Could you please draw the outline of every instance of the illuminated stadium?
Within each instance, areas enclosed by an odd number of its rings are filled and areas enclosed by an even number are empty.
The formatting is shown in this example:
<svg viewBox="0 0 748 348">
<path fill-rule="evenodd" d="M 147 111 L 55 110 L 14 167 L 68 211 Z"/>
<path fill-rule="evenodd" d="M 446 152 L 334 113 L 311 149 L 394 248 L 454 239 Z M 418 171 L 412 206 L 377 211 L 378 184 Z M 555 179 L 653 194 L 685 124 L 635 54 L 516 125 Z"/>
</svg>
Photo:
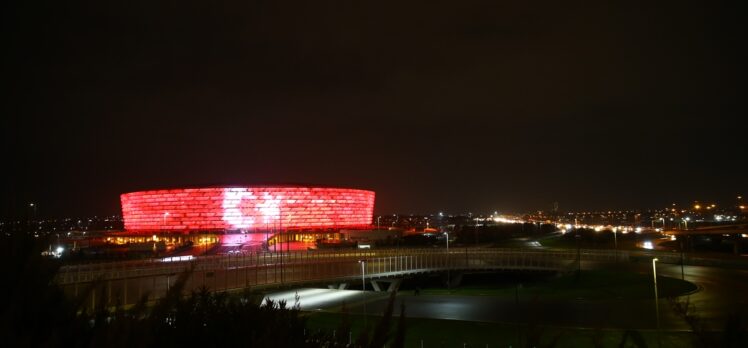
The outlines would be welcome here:
<svg viewBox="0 0 748 348">
<path fill-rule="evenodd" d="M 264 240 L 261 234 L 270 231 L 337 231 L 341 229 L 368 229 L 372 223 L 375 195 L 374 191 L 344 188 L 299 186 L 232 186 L 224 187 L 190 188 L 141 191 L 122 194 L 121 199 L 124 226 L 128 235 L 151 234 L 163 236 L 173 234 L 210 233 L 225 235 L 221 240 L 241 238 L 237 243 L 249 240 Z"/>
</svg>

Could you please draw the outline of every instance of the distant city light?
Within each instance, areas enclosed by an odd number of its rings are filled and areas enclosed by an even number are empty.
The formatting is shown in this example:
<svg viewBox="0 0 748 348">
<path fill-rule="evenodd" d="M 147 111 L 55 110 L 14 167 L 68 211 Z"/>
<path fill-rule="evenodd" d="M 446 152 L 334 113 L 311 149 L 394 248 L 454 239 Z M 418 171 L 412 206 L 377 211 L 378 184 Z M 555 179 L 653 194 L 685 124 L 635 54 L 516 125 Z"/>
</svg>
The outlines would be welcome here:
<svg viewBox="0 0 748 348">
<path fill-rule="evenodd" d="M 506 217 L 501 216 L 497 216 L 493 218 L 493 221 L 499 223 L 520 223 L 524 222 L 522 220 Z"/>
</svg>

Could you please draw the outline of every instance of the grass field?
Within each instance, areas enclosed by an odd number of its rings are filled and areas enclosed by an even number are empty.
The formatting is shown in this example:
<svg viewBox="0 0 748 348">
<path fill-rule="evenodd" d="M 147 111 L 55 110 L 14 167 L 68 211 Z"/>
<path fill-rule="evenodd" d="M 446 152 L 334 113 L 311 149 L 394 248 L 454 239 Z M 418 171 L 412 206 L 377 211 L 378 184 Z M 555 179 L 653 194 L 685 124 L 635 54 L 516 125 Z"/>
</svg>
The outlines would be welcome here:
<svg viewBox="0 0 748 348">
<path fill-rule="evenodd" d="M 600 330 L 565 328 L 544 327 L 529 325 L 512 324 L 414 318 L 406 318 L 406 347 L 420 347 L 423 341 L 423 347 L 508 347 L 547 346 L 552 343 L 554 347 L 618 347 L 627 334 L 627 347 L 635 347 L 634 339 L 642 339 L 648 347 L 657 347 L 658 334 L 654 331 L 639 331 L 626 333 L 622 330 Z M 308 329 L 326 331 L 331 334 L 333 330 L 337 330 L 341 322 L 342 315 L 338 313 L 307 313 Z M 661 332 L 659 336 L 661 347 L 690 347 L 693 336 L 687 332 Z M 350 315 L 354 341 L 363 326 L 363 316 Z M 381 317 L 371 316 L 367 320 L 370 326 L 377 322 Z M 398 318 L 392 321 L 392 334 L 394 334 Z M 342 334 L 347 337 L 347 333 Z"/>
<path fill-rule="evenodd" d="M 578 280 L 575 274 L 570 274 L 546 281 L 526 283 L 518 290 L 511 284 L 493 284 L 489 283 L 479 284 L 468 284 L 454 289 L 436 288 L 428 288 L 421 291 L 422 295 L 447 295 L 451 294 L 465 296 L 514 296 L 517 290 L 522 297 L 531 297 L 538 296 L 545 299 L 566 300 L 583 299 L 587 300 L 608 299 L 640 299 L 653 298 L 652 275 L 628 272 L 594 271 L 582 271 Z M 664 298 L 681 295 L 696 290 L 696 286 L 688 281 L 666 277 L 658 277 L 658 283 L 659 297 Z"/>
<path fill-rule="evenodd" d="M 518 347 L 551 345 L 555 347 L 618 347 L 626 335 L 627 346 L 636 346 L 636 339 L 650 347 L 657 347 L 659 338 L 661 347 L 690 347 L 693 335 L 687 332 L 668 332 L 644 331 L 627 332 L 623 330 L 588 329 L 539 326 L 528 323 L 495 323 L 417 318 L 406 318 L 406 347 L 420 347 L 423 340 L 423 347 Z M 549 300 L 570 300 L 641 299 L 651 298 L 653 294 L 651 275 L 628 272 L 594 271 L 583 271 L 578 281 L 574 274 L 531 281 L 524 284 L 519 293 L 523 299 L 536 296 Z M 510 283 L 493 283 L 484 279 L 469 281 L 463 286 L 449 290 L 435 287 L 421 289 L 421 296 L 438 295 L 515 297 L 515 285 Z M 364 316 L 327 312 L 306 313 L 309 329 L 330 332 L 339 329 L 343 317 L 347 315 L 352 324 L 353 340 L 364 327 Z M 695 285 L 678 279 L 657 277 L 661 297 L 677 296 L 696 290 Z M 381 318 L 376 316 L 369 316 L 367 320 L 370 327 Z M 391 322 L 393 333 L 399 319 L 395 318 Z"/>
</svg>

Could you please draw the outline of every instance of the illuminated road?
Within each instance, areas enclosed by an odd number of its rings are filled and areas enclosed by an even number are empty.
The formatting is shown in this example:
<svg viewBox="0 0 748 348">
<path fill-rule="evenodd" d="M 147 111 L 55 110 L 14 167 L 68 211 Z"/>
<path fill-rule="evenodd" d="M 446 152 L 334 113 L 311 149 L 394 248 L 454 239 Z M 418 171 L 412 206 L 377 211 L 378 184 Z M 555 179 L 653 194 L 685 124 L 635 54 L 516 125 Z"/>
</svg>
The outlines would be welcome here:
<svg viewBox="0 0 748 348">
<path fill-rule="evenodd" d="M 691 266 L 685 266 L 685 279 L 695 283 L 702 289 L 690 296 L 690 301 L 695 307 L 699 315 L 705 320 L 704 324 L 709 328 L 717 329 L 722 328 L 728 314 L 735 312 L 742 314 L 744 323 L 748 313 L 748 269 L 726 269 L 713 267 Z M 674 265 L 658 265 L 658 273 L 670 277 L 679 278 L 681 274 L 680 266 Z"/>
</svg>

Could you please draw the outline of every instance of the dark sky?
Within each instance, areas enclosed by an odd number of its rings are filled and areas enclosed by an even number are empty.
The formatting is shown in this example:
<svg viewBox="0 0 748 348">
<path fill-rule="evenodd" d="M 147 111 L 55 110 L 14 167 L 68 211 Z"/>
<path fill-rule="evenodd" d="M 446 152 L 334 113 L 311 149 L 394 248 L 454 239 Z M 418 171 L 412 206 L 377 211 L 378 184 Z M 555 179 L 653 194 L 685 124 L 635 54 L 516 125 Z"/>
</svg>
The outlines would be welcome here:
<svg viewBox="0 0 748 348">
<path fill-rule="evenodd" d="M 740 2 L 641 1 L 403 1 L 333 2 L 237 1 L 220 4 L 210 1 L 148 1 L 111 2 L 21 1 L 2 4 L 4 94 L 2 132 L 6 179 L 3 188 L 3 216 L 19 215 L 28 202 L 37 202 L 41 216 L 87 215 L 117 213 L 121 192 L 184 185 L 267 182 L 300 182 L 368 188 L 378 192 L 376 213 L 407 212 L 517 211 L 549 209 L 556 200 L 564 210 L 660 207 L 671 202 L 727 200 L 745 191 L 748 163 L 746 128 L 745 9 Z"/>
</svg>

